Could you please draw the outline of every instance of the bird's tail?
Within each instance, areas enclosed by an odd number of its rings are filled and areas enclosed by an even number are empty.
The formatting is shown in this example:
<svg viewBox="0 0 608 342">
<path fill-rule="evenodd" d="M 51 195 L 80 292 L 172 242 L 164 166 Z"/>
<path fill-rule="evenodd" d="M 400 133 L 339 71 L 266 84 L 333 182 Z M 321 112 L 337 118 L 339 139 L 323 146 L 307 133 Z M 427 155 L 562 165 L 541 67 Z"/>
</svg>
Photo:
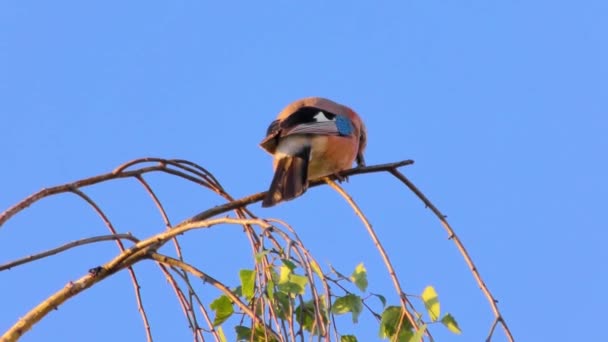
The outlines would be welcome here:
<svg viewBox="0 0 608 342">
<path fill-rule="evenodd" d="M 308 164 L 310 153 L 310 146 L 302 151 L 298 155 L 290 156 L 286 156 L 280 159 L 277 164 L 272 182 L 262 203 L 262 207 L 270 207 L 280 202 L 290 200 L 299 196 L 305 192 L 308 186 Z"/>
</svg>

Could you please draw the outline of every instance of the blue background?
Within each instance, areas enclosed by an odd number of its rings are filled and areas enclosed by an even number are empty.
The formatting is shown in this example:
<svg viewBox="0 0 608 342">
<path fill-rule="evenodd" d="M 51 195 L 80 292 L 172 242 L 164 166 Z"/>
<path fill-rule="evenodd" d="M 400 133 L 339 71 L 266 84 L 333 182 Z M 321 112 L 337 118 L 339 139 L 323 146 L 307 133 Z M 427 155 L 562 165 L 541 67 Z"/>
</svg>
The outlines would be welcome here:
<svg viewBox="0 0 608 342">
<path fill-rule="evenodd" d="M 257 146 L 272 118 L 290 101 L 310 95 L 325 96 L 355 108 L 365 120 L 369 132 L 368 165 L 412 158 L 417 164 L 402 169 L 447 216 L 476 262 L 518 341 L 606 340 L 608 334 L 601 323 L 607 305 L 606 222 L 608 123 L 608 3 L 604 1 L 430 1 L 338 1 L 214 2 L 176 1 L 33 2 L 7 1 L 0 2 L 0 144 L 1 148 L 0 211 L 40 189 L 105 172 L 128 160 L 146 156 L 190 159 L 210 169 L 235 198 L 267 189 L 271 176 L 270 157 Z M 456 337 L 439 326 L 432 328 L 439 341 L 484 341 L 494 316 L 458 252 L 429 210 L 387 173 L 353 177 L 345 186 L 369 217 L 394 262 L 406 292 L 416 294 L 431 283 L 438 290 L 443 310 L 453 313 L 465 334 Z M 392 295 L 392 286 L 379 256 L 353 211 L 328 187 L 318 187 L 297 200 L 269 209 L 250 206 L 260 216 L 281 218 L 294 225 L 303 241 L 325 267 L 328 263 L 348 274 L 361 261 L 368 267 L 371 291 Z M 25 335 L 24 341 L 61 340 L 143 340 L 145 336 L 127 273 L 122 272 L 61 306 Z M 81 200 L 68 194 L 42 200 L 0 228 L 0 263 L 84 237 L 106 234 L 105 226 Z M 115 246 L 109 242 L 80 249 L 0 273 L 0 332 L 5 330 L 42 299 L 118 253 Z M 250 267 L 251 255 L 239 228 L 227 227 L 187 234 L 182 240 L 193 263 L 232 286 L 237 283 L 239 268 Z M 122 180 L 84 190 L 101 205 L 120 232 L 130 231 L 142 238 L 165 229 L 153 205 L 135 180 Z M 191 340 L 191 335 L 173 293 L 152 262 L 136 266 L 156 341 Z M 218 197 L 164 175 L 148 177 L 176 222 L 210 206 L 223 203 Z M 340 327 L 366 341 L 378 339 L 371 315 L 363 314 L 360 326 L 350 327 L 347 316 Z M 200 287 L 208 300 L 218 294 L 207 286 Z M 502 330 L 497 330 L 494 341 L 504 341 Z"/>
</svg>

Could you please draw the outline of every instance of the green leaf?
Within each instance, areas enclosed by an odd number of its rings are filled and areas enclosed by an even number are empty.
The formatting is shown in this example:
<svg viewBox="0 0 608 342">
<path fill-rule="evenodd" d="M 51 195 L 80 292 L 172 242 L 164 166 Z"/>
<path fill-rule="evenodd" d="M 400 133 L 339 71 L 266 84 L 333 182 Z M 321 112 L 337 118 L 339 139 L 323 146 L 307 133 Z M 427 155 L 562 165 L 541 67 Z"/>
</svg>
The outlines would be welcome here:
<svg viewBox="0 0 608 342">
<path fill-rule="evenodd" d="M 271 277 L 270 277 L 273 282 L 277 283 L 279 280 L 279 275 L 276 270 L 276 267 L 271 267 L 269 270 Z"/>
<path fill-rule="evenodd" d="M 292 269 L 286 266 L 281 266 L 280 269 L 279 281 L 277 282 L 280 284 L 285 283 L 289 281 L 289 277 L 292 273 Z"/>
<path fill-rule="evenodd" d="M 250 328 L 245 326 L 236 326 L 235 328 L 237 335 L 236 340 L 240 342 L 245 341 L 247 342 L 252 341 L 277 342 L 276 335 L 272 334 L 264 329 L 262 325 L 256 323 L 254 331 Z"/>
<path fill-rule="evenodd" d="M 342 335 L 340 338 L 340 342 L 357 342 L 357 339 L 355 335 Z"/>
<path fill-rule="evenodd" d="M 407 341 L 410 342 L 418 342 L 422 341 L 422 339 L 427 328 L 427 325 L 425 324 L 421 325 L 423 326 L 419 326 L 417 331 L 411 335 Z"/>
<path fill-rule="evenodd" d="M 393 341 L 404 342 L 410 342 L 410 341 L 414 335 L 414 334 L 411 330 L 403 329 L 403 327 L 399 333 L 399 337 L 395 339 L 394 337 L 393 340 Z M 419 340 L 415 342 L 422 342 Z"/>
<path fill-rule="evenodd" d="M 381 301 L 383 308 L 386 306 L 386 298 L 383 296 L 379 294 L 371 294 L 375 296 Z"/>
<path fill-rule="evenodd" d="M 311 260 L 310 264 L 313 271 L 321 280 L 325 279 L 325 277 L 320 267 L 316 261 L 315 260 Z"/>
<path fill-rule="evenodd" d="M 382 338 L 391 338 L 397 333 L 397 329 L 401 319 L 402 308 L 398 306 L 389 306 L 383 311 L 380 325 L 380 329 L 379 336 Z M 400 331 L 398 341 L 408 341 L 412 334 L 411 329 L 411 325 L 408 320 L 404 318 Z"/>
<path fill-rule="evenodd" d="M 222 295 L 216 299 L 210 304 L 210 308 L 215 311 L 215 318 L 213 324 L 214 326 L 218 326 L 224 322 L 232 315 L 234 311 L 232 303 L 228 297 L 224 295 Z"/>
<path fill-rule="evenodd" d="M 435 290 L 432 286 L 427 286 L 424 290 L 422 294 L 422 298 L 424 302 L 425 308 L 426 308 L 431 319 L 434 322 L 439 318 L 440 314 L 440 305 L 437 294 Z"/>
<path fill-rule="evenodd" d="M 305 288 L 308 283 L 308 278 L 304 276 L 294 274 L 294 275 L 291 276 L 290 281 L 291 282 L 295 284 L 296 284 L 299 289 L 298 294 L 303 295 L 305 290 Z"/>
<path fill-rule="evenodd" d="M 305 292 L 305 288 L 308 282 L 308 278 L 298 275 L 292 273 L 291 269 L 287 266 L 281 266 L 278 286 L 279 290 L 285 293 L 303 295 Z"/>
<path fill-rule="evenodd" d="M 315 321 L 314 314 L 314 306 L 310 303 L 304 303 L 296 307 L 295 311 L 296 321 L 307 331 L 311 332 L 313 327 L 314 319 Z"/>
<path fill-rule="evenodd" d="M 275 286 L 274 282 L 272 280 L 268 280 L 267 282 L 266 291 L 267 294 L 269 299 L 272 300 L 273 300 L 274 296 L 274 292 L 275 290 L 274 286 Z"/>
<path fill-rule="evenodd" d="M 251 336 L 251 329 L 247 327 L 243 326 L 236 326 L 235 329 L 237 336 L 237 341 L 249 341 Z"/>
<path fill-rule="evenodd" d="M 331 311 L 335 314 L 343 314 L 348 312 L 352 312 L 352 317 L 353 323 L 357 323 L 359 314 L 362 312 L 363 306 L 361 297 L 353 294 L 349 294 L 342 297 L 337 298 L 333 303 Z"/>
<path fill-rule="evenodd" d="M 290 306 L 291 308 L 291 303 L 289 297 L 289 295 L 281 292 L 276 292 L 274 298 L 276 299 L 273 303 L 273 307 L 277 315 L 281 319 L 286 319 L 291 313 Z"/>
<path fill-rule="evenodd" d="M 460 329 L 455 319 L 451 314 L 447 313 L 441 320 L 442 323 L 451 331 L 456 334 L 461 334 L 462 331 Z"/>
<path fill-rule="evenodd" d="M 239 273 L 240 281 L 241 281 L 242 293 L 248 301 L 254 297 L 255 281 L 256 274 L 254 270 L 241 269 Z"/>
<path fill-rule="evenodd" d="M 218 334 L 219 338 L 221 342 L 227 342 L 227 341 L 226 337 L 221 326 L 219 326 L 216 330 L 216 331 Z"/>
<path fill-rule="evenodd" d="M 395 306 L 389 306 L 383 312 L 381 317 L 380 327 L 380 331 L 379 336 L 384 339 L 389 338 L 396 333 L 397 324 L 399 323 L 401 312 L 401 307 Z"/>
<path fill-rule="evenodd" d="M 359 263 L 361 264 L 357 265 L 350 278 L 355 284 L 359 289 L 360 291 L 365 292 L 368 286 L 367 273 L 363 263 Z"/>
<path fill-rule="evenodd" d="M 278 287 L 280 291 L 293 295 L 304 295 L 305 291 L 305 287 L 307 283 L 308 279 L 305 277 L 297 275 L 290 275 L 289 280 L 279 284 Z"/>
<path fill-rule="evenodd" d="M 284 265 L 287 266 L 290 270 L 291 271 L 295 270 L 297 267 L 295 263 L 287 259 L 281 259 Z"/>
<path fill-rule="evenodd" d="M 305 330 L 310 332 L 314 335 L 319 335 L 321 332 L 321 326 L 326 326 L 328 321 L 326 313 L 322 307 L 320 311 L 322 322 L 315 322 L 317 319 L 315 312 L 315 304 L 314 300 L 310 300 L 298 306 L 295 310 L 295 314 L 296 320 Z"/>
</svg>

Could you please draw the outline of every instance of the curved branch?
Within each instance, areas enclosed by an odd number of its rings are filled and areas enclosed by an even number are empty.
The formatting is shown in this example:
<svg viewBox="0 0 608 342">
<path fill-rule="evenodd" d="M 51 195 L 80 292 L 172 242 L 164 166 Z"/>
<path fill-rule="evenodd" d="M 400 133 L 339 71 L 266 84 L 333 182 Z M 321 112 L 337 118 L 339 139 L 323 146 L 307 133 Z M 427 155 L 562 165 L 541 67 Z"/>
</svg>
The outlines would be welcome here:
<svg viewBox="0 0 608 342">
<path fill-rule="evenodd" d="M 151 167 L 146 167 L 134 171 L 130 171 L 118 174 L 108 173 L 61 185 L 43 189 L 29 196 L 0 214 L 0 227 L 9 219 L 16 214 L 41 199 L 53 195 L 60 193 L 68 192 L 75 188 L 79 188 L 96 184 L 112 179 L 125 178 L 148 172 L 158 171 L 162 171 L 163 166 L 155 166 Z"/>
<path fill-rule="evenodd" d="M 49 297 L 32 309 L 12 326 L 0 337 L 0 341 L 7 342 L 14 342 L 50 312 L 68 300 L 87 289 L 119 271 L 132 265 L 145 257 L 148 249 L 143 249 L 132 254 L 127 258 L 121 258 L 124 253 L 122 253 L 111 261 L 102 266 L 90 270 L 88 274 L 75 281 L 72 281 Z M 118 258 L 121 262 L 116 262 Z"/>
<path fill-rule="evenodd" d="M 0 227 L 13 216 L 34 203 L 43 198 L 60 193 L 68 192 L 75 188 L 79 188 L 94 185 L 108 180 L 115 179 L 133 177 L 151 172 L 166 172 L 208 187 L 213 188 L 207 184 L 203 184 L 198 180 L 188 175 L 173 170 L 167 169 L 167 164 L 183 164 L 191 166 L 195 165 L 194 163 L 178 160 L 169 160 L 158 158 L 141 158 L 126 163 L 120 166 L 111 172 L 104 174 L 57 186 L 43 189 L 29 196 L 0 214 Z M 259 201 L 264 197 L 265 191 L 257 194 L 251 195 L 202 212 L 187 220 L 189 222 L 200 220 Z M 399 167 L 414 164 L 413 160 L 406 160 L 398 162 L 365 167 L 359 167 L 341 172 L 341 175 L 346 177 L 351 175 L 375 172 L 388 171 Z M 131 171 L 124 171 L 129 167 L 142 162 L 156 162 L 160 165 L 139 168 Z M 323 178 L 310 182 L 310 188 L 324 183 Z M 207 175 L 221 191 L 222 188 L 214 177 Z M 204 168 L 196 165 L 196 169 L 206 172 Z"/>
<path fill-rule="evenodd" d="M 224 213 L 231 210 L 257 202 L 264 198 L 267 192 L 261 192 L 256 194 L 250 195 L 215 207 L 204 211 L 180 223 L 180 225 L 202 220 Z M 389 171 L 399 167 L 413 164 L 414 160 L 405 160 L 399 162 L 363 167 L 358 167 L 343 171 L 339 174 L 343 177 L 347 177 L 353 175 L 377 172 Z M 314 180 L 309 183 L 309 188 L 318 186 L 325 183 L 326 176 L 318 179 Z M 331 179 L 336 178 L 333 175 Z"/>
<path fill-rule="evenodd" d="M 257 225 L 266 229 L 271 226 L 265 221 L 259 220 L 245 207 L 264 198 L 265 191 L 235 200 L 226 192 L 214 176 L 205 169 L 194 163 L 185 160 L 154 158 L 140 158 L 121 165 L 112 172 L 41 190 L 29 196 L 0 214 L 0 227 L 16 214 L 41 199 L 53 195 L 66 192 L 72 192 L 80 196 L 98 212 L 108 227 L 114 229 L 105 215 L 91 199 L 78 189 L 113 179 L 136 177 L 152 197 L 160 211 L 167 226 L 170 224 L 168 218 L 155 194 L 141 176 L 146 173 L 158 171 L 177 176 L 207 188 L 221 195 L 228 203 L 206 210 L 184 221 L 167 231 L 142 241 L 138 240 L 129 234 L 115 234 L 78 240 L 53 249 L 1 265 L 0 271 L 62 252 L 75 247 L 99 241 L 114 240 L 123 248 L 120 239 L 126 239 L 135 242 L 135 246 L 125 250 L 102 267 L 96 268 L 78 280 L 70 283 L 30 311 L 3 335 L 0 340 L 5 341 L 12 341 L 18 338 L 51 310 L 82 291 L 120 270 L 127 268 L 143 258 L 155 259 L 148 254 L 178 235 L 195 228 L 204 228 L 223 223 L 245 225 Z M 514 341 L 512 334 L 498 308 L 497 301 L 489 290 L 464 246 L 444 216 L 416 186 L 397 170 L 398 167 L 414 164 L 411 159 L 398 162 L 365 167 L 359 167 L 341 172 L 341 177 L 367 173 L 388 171 L 407 186 L 436 215 L 463 257 L 479 286 L 491 305 L 495 318 L 487 340 L 490 340 L 497 324 L 501 324 L 509 341 Z M 417 326 L 406 307 L 409 303 L 405 297 L 386 254 L 368 222 L 354 202 L 337 184 L 330 180 L 327 182 L 345 197 L 363 221 L 384 258 L 396 288 L 400 293 L 400 298 L 408 319 L 415 328 Z M 203 221 L 212 217 L 236 209 L 239 219 L 225 218 Z M 248 230 L 254 252 L 258 242 L 253 230 Z M 153 166 L 144 166 L 134 170 L 126 170 L 135 165 L 150 162 L 158 163 Z M 310 181 L 310 188 L 325 183 L 327 178 Z M 180 268 L 185 271 L 183 261 L 162 256 L 166 264 L 172 259 L 181 264 Z M 137 295 L 140 301 L 137 281 L 132 273 Z M 249 215 L 253 219 L 245 219 L 245 214 Z M 307 273 L 311 276 L 311 269 L 307 269 Z M 144 309 L 139 301 L 140 310 Z M 187 272 L 199 271 L 194 269 Z"/>
<path fill-rule="evenodd" d="M 195 276 L 217 288 L 225 294 L 232 301 L 246 314 L 250 317 L 255 320 L 257 315 L 244 303 L 224 284 L 195 267 L 183 261 L 164 255 L 154 252 L 147 254 L 147 258 L 151 259 L 165 265 L 178 268 Z"/>
<path fill-rule="evenodd" d="M 126 163 L 120 166 L 111 172 L 60 185 L 49 188 L 45 188 L 29 196 L 6 210 L 0 214 L 0 227 L 13 216 L 34 203 L 43 198 L 60 193 L 68 192 L 74 189 L 97 184 L 106 181 L 116 179 L 133 177 L 151 172 L 163 172 L 175 175 L 193 182 L 208 188 L 216 192 L 221 193 L 223 189 L 215 177 L 205 169 L 191 162 L 180 160 L 170 160 L 159 158 L 147 157 L 133 160 Z M 155 162 L 159 165 L 143 167 L 130 171 L 126 171 L 127 168 L 137 164 Z M 172 166 L 194 174 L 197 178 L 180 171 L 168 168 L 168 166 Z"/>
<path fill-rule="evenodd" d="M 128 271 L 130 275 L 135 293 L 138 309 L 142 318 L 148 342 L 153 340 L 150 326 L 146 311 L 144 309 L 139 282 L 137 277 L 133 268 L 128 267 Z M 81 190 L 75 187 L 73 187 L 70 191 L 82 198 L 86 202 L 89 204 L 100 217 L 108 229 L 112 234 L 116 234 L 116 230 L 108 217 L 94 200 Z M 121 240 L 116 240 L 117 245 L 121 253 L 124 252 L 125 248 Z M 139 175 L 135 177 L 140 177 Z"/>
<path fill-rule="evenodd" d="M 477 268 L 465 247 L 453 229 L 446 220 L 446 216 L 442 214 L 424 194 L 408 179 L 400 172 L 394 168 L 388 171 L 406 185 L 435 215 L 438 218 L 448 234 L 448 238 L 453 240 L 459 251 L 465 260 L 478 285 L 488 300 L 495 316 L 494 326 L 498 322 L 501 324 L 509 341 L 513 342 L 514 339 L 497 305 L 498 301 L 493 296 L 479 273 Z"/>
<path fill-rule="evenodd" d="M 0 271 L 6 270 L 30 262 L 49 256 L 54 255 L 73 248 L 84 245 L 102 241 L 109 241 L 121 239 L 126 239 L 136 243 L 139 241 L 130 232 L 125 234 L 119 234 L 98 236 L 77 240 L 49 250 L 22 258 L 0 265 Z"/>
<path fill-rule="evenodd" d="M 206 283 L 208 283 L 217 288 L 242 310 L 245 314 L 251 318 L 254 322 L 259 323 L 260 321 L 259 317 L 244 303 L 224 284 L 193 266 L 180 260 L 153 252 L 147 255 L 147 257 L 162 264 L 178 268 L 191 274 L 198 277 Z M 278 340 L 279 336 L 271 327 L 266 325 L 266 329 L 272 333 L 274 337 Z"/>
<path fill-rule="evenodd" d="M 196 341 L 205 341 L 204 337 L 201 332 L 201 328 L 198 323 L 192 299 L 193 297 L 197 302 L 205 320 L 216 342 L 221 341 L 217 331 L 214 327 L 210 318 L 200 298 L 193 288 L 189 277 L 186 277 L 187 272 L 175 267 L 169 267 L 158 262 L 156 262 L 160 267 L 167 279 L 171 284 L 174 290 L 190 326 L 193 331 L 193 335 Z M 175 278 L 169 273 L 169 269 L 176 273 L 184 282 L 188 289 L 188 299 L 182 290 L 177 284 Z"/>
<path fill-rule="evenodd" d="M 417 332 L 419 328 L 415 319 L 407 308 L 408 301 L 397 277 L 396 273 L 388 255 L 380 241 L 372 226 L 353 199 L 335 182 L 329 178 L 325 181 L 346 200 L 363 223 L 367 230 L 374 244 L 378 250 L 387 268 L 395 289 L 398 293 L 403 311 L 400 320 L 395 336 L 399 336 L 399 332 L 401 329 L 404 317 L 406 318 L 414 329 Z"/>
</svg>

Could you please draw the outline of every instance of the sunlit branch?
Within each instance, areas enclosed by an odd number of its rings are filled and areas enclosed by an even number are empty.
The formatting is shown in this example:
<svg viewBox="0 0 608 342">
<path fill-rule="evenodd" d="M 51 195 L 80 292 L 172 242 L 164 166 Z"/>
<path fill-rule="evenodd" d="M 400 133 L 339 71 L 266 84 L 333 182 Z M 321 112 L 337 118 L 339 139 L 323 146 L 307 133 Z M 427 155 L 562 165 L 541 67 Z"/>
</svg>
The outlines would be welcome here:
<svg viewBox="0 0 608 342">
<path fill-rule="evenodd" d="M 27 263 L 60 253 L 76 247 L 103 241 L 112 241 L 120 239 L 125 239 L 134 242 L 140 241 L 128 232 L 123 234 L 107 235 L 93 237 L 77 240 L 49 250 L 22 258 L 0 265 L 0 271 L 6 270 Z"/>
<path fill-rule="evenodd" d="M 447 221 L 445 216 L 433 204 L 415 185 L 400 172 L 395 169 L 391 169 L 390 172 L 392 174 L 406 185 L 435 215 L 438 218 L 448 234 L 448 238 L 452 240 L 465 260 L 478 285 L 486 297 L 492 309 L 496 319 L 496 322 L 500 322 L 504 329 L 506 335 L 510 342 L 514 341 L 512 334 L 501 314 L 497 304 L 498 301 L 494 298 L 489 289 L 481 277 L 477 268 L 469 254 L 461 241 Z"/>
</svg>

